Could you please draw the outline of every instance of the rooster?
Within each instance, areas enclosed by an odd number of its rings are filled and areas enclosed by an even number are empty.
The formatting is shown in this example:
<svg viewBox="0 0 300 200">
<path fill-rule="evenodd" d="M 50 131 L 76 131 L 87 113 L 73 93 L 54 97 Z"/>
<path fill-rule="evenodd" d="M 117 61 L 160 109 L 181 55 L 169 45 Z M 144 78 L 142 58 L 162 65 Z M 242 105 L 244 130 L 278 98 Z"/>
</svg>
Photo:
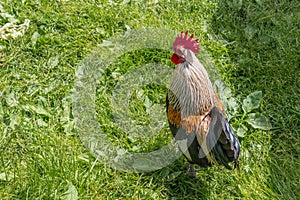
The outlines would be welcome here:
<svg viewBox="0 0 300 200">
<path fill-rule="evenodd" d="M 176 65 L 175 70 L 171 79 L 166 101 L 167 115 L 171 131 L 180 150 L 190 163 L 188 171 L 192 177 L 196 177 L 196 171 L 194 168 L 194 163 L 203 167 L 208 167 L 214 164 L 220 164 L 229 169 L 233 168 L 228 164 L 233 161 L 235 168 L 238 168 L 238 159 L 240 151 L 240 144 L 232 129 L 226 116 L 220 100 L 214 90 L 206 70 L 197 58 L 195 54 L 199 52 L 200 46 L 197 39 L 193 39 L 194 34 L 189 35 L 187 31 L 178 35 L 175 40 L 172 49 L 174 52 L 170 60 Z"/>
</svg>

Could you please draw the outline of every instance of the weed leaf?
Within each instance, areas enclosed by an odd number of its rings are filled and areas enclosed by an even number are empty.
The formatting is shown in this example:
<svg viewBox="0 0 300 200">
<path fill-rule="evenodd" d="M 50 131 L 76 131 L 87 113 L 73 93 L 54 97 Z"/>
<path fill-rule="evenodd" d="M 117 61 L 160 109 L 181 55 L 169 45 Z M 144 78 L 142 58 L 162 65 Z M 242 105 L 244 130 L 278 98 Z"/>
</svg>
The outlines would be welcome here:
<svg viewBox="0 0 300 200">
<path fill-rule="evenodd" d="M 9 126 L 13 131 L 21 122 L 21 118 L 20 114 L 16 113 L 12 113 L 11 115 L 10 113 L 10 122 Z"/>
<path fill-rule="evenodd" d="M 227 117 L 230 120 L 237 112 L 238 106 L 237 102 L 233 96 L 230 89 L 227 87 L 225 85 L 220 79 L 216 80 L 214 84 L 214 88 L 217 93 L 218 94 L 223 106 L 226 111 Z"/>
<path fill-rule="evenodd" d="M 253 38 L 253 37 L 257 31 L 257 29 L 250 25 L 249 25 L 244 29 L 245 33 L 246 36 L 249 40 Z"/>
<path fill-rule="evenodd" d="M 262 100 L 262 92 L 260 91 L 256 91 L 252 93 L 247 96 L 246 99 L 243 100 L 243 104 L 242 107 L 244 111 L 245 112 L 247 113 L 255 109 L 259 108 L 260 104 Z"/>
<path fill-rule="evenodd" d="M 74 185 L 70 182 L 68 182 L 68 190 L 63 194 L 63 198 L 61 199 L 68 200 L 77 200 L 78 198 L 78 192 Z"/>
<path fill-rule="evenodd" d="M 234 1 L 233 2 L 234 6 L 239 10 L 241 9 L 243 4 L 243 0 L 236 0 Z"/>
<path fill-rule="evenodd" d="M 8 173 L 2 172 L 4 173 L 0 173 L 0 180 L 5 181 L 10 181 L 13 177 L 14 176 L 10 173 Z"/>
<path fill-rule="evenodd" d="M 14 92 L 12 92 L 6 96 L 6 103 L 7 103 L 9 107 L 14 107 L 18 105 L 18 100 L 19 96 L 18 98 L 19 95 Z"/>
<path fill-rule="evenodd" d="M 32 46 L 35 46 L 38 38 L 40 35 L 37 31 L 35 33 L 34 31 L 34 35 L 33 33 L 31 40 L 32 44 Z"/>
<path fill-rule="evenodd" d="M 240 137 L 245 137 L 245 135 L 248 130 L 248 128 L 243 124 L 241 124 L 238 128 L 236 132 L 236 134 Z"/>
<path fill-rule="evenodd" d="M 268 118 L 263 115 L 259 113 L 249 113 L 248 116 L 247 121 L 252 127 L 264 130 L 270 130 L 272 128 L 271 124 L 268 119 Z"/>
<path fill-rule="evenodd" d="M 56 55 L 58 56 L 50 57 L 47 63 L 47 66 L 51 68 L 52 68 L 56 67 L 59 63 L 60 55 Z"/>
</svg>

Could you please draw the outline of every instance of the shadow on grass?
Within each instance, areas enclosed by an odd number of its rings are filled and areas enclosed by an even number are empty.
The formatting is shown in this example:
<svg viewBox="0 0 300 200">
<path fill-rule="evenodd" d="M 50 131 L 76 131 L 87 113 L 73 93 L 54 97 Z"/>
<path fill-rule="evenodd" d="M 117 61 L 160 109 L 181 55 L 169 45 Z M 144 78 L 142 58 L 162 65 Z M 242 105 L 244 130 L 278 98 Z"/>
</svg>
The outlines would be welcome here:
<svg viewBox="0 0 300 200">
<path fill-rule="evenodd" d="M 208 172 L 204 169 L 198 173 L 196 178 L 191 178 L 188 173 L 187 169 L 189 165 L 185 158 L 181 157 L 181 158 L 173 163 L 169 166 L 155 172 L 151 172 L 145 176 L 155 177 L 153 182 L 159 186 L 163 186 L 164 188 L 163 193 L 170 199 L 207 199 L 210 195 L 209 196 L 210 191 L 210 187 L 209 183 L 206 179 L 212 179 L 212 174 Z"/>
<path fill-rule="evenodd" d="M 256 90 L 263 91 L 263 101 L 262 112 L 271 119 L 274 128 L 271 132 L 270 150 L 269 153 L 270 159 L 264 162 L 269 169 L 267 188 L 274 194 L 280 198 L 289 199 L 296 199 L 300 198 L 300 188 L 299 184 L 300 168 L 299 160 L 300 144 L 300 78 L 299 25 L 300 18 L 299 11 L 300 5 L 299 1 L 294 0 L 288 1 L 273 1 L 269 0 L 265 1 L 247 1 L 221 0 L 215 13 L 211 26 L 215 39 L 219 40 L 223 40 L 229 51 L 229 56 L 234 64 L 226 66 L 221 70 L 224 75 L 224 80 L 231 85 L 236 95 L 240 95 L 243 97 Z M 244 140 L 249 140 L 250 137 L 245 137 Z"/>
</svg>

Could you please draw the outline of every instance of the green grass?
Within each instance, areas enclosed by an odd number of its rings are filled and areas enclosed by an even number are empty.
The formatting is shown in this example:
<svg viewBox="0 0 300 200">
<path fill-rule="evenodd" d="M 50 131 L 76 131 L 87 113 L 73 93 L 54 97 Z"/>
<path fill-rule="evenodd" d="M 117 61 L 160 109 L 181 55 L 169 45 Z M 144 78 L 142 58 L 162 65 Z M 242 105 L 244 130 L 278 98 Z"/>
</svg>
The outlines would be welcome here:
<svg viewBox="0 0 300 200">
<path fill-rule="evenodd" d="M 115 4 L 108 1 L 22 1 L 14 1 L 4 0 L 1 4 L 6 12 L 12 15 L 22 23 L 28 18 L 31 22 L 24 35 L 14 39 L 0 40 L 0 199 L 62 199 L 69 196 L 65 193 L 74 187 L 77 191 L 79 199 L 300 199 L 300 162 L 299 158 L 300 146 L 300 65 L 299 38 L 300 6 L 298 0 L 234 1 L 161 1 L 157 3 L 125 1 L 115 1 Z M 73 126 L 72 105 L 70 95 L 75 82 L 75 72 L 78 65 L 82 60 L 93 52 L 102 41 L 126 31 L 128 27 L 132 29 L 143 27 L 161 27 L 179 30 L 187 29 L 199 36 L 201 45 L 205 48 L 220 71 L 224 82 L 228 85 L 235 97 L 240 101 L 253 91 L 261 90 L 263 94 L 263 101 L 259 111 L 270 119 L 274 128 L 270 132 L 250 128 L 242 139 L 241 170 L 230 171 L 218 166 L 200 171 L 197 179 L 190 179 L 186 172 L 187 162 L 183 157 L 161 170 L 146 173 L 120 172 L 96 160 L 85 148 Z M 144 63 L 153 62 L 160 62 L 173 67 L 169 60 L 170 52 L 153 49 L 123 54 L 105 74 L 99 82 L 96 104 L 99 119 L 112 144 L 119 144 L 129 149 L 145 152 L 158 148 L 170 140 L 171 134 L 166 126 L 153 138 L 148 140 L 130 139 L 123 130 L 112 125 L 112 115 L 109 102 L 113 88 L 117 82 L 117 77 Z M 131 98 L 131 116 L 137 120 L 139 124 L 150 124 L 144 103 L 146 95 L 152 102 L 163 105 L 166 88 L 151 85 L 143 88 L 143 97 L 135 93 Z M 0 27 L 8 22 L 8 18 L 0 17 Z M 33 37 L 37 31 L 40 37 Z"/>
</svg>

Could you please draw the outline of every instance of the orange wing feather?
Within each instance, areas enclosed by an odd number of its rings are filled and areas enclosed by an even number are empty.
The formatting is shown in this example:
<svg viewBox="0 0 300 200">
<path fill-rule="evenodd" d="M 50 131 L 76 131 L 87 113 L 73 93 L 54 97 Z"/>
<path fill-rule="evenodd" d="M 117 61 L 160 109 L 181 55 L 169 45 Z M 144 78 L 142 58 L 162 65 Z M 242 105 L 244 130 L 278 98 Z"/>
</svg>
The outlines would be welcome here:
<svg viewBox="0 0 300 200">
<path fill-rule="evenodd" d="M 170 106 L 168 107 L 168 111 L 167 113 L 169 121 L 174 125 L 178 126 L 177 127 L 181 126 L 186 130 L 187 134 L 188 134 L 194 131 L 195 129 L 205 117 L 206 115 L 207 117 L 208 112 L 202 115 L 193 115 L 186 117 L 181 117 L 181 114 L 174 109 Z"/>
</svg>

